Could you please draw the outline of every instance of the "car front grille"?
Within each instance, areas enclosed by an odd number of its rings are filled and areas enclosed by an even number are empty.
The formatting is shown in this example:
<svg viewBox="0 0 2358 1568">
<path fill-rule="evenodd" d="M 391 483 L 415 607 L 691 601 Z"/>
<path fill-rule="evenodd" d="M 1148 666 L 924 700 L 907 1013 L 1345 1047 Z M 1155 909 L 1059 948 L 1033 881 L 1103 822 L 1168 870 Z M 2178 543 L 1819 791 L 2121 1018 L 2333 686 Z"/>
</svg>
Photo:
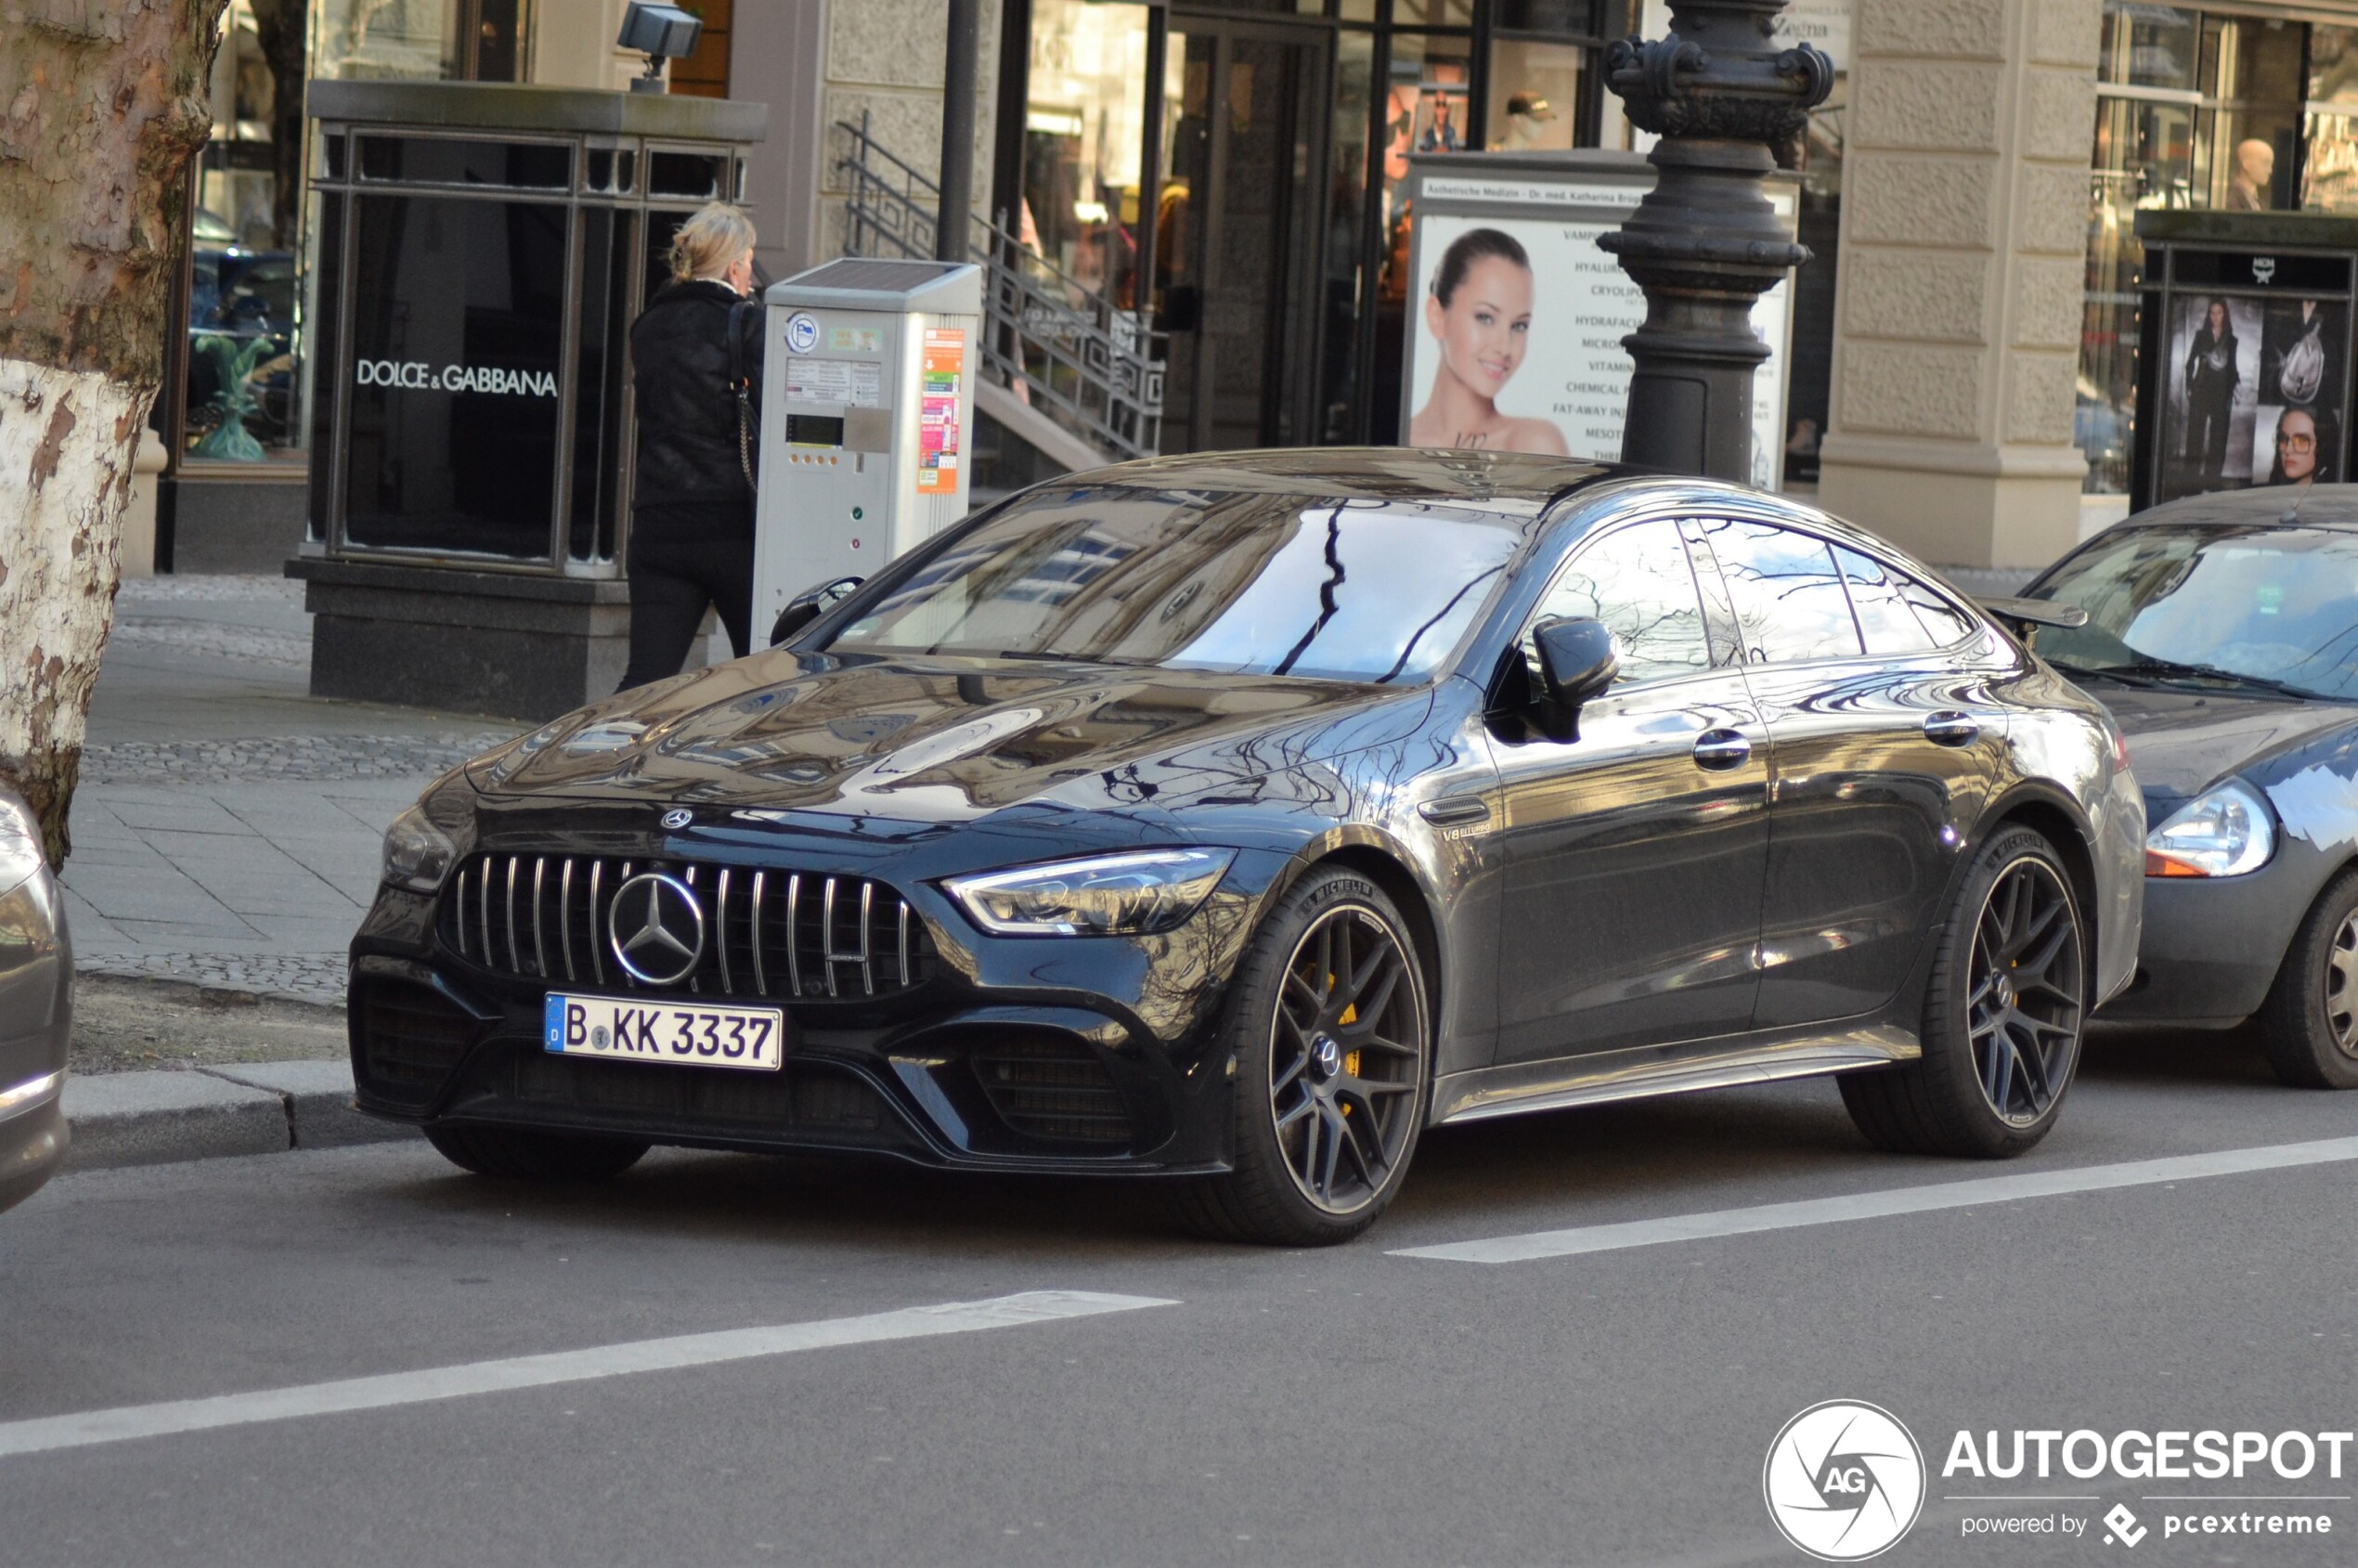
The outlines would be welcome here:
<svg viewBox="0 0 2358 1568">
<path fill-rule="evenodd" d="M 853 1001 L 887 996 L 924 983 L 938 963 L 929 937 L 908 903 L 885 883 L 851 876 L 590 856 L 488 854 L 463 865 L 442 901 L 441 940 L 467 962 L 516 979 L 635 990 L 682 990 L 732 997 Z M 708 921 L 703 953 L 693 973 L 666 987 L 649 986 L 622 968 L 609 944 L 609 922 L 616 891 L 631 876 L 646 870 L 668 874 L 692 888 Z"/>
<path fill-rule="evenodd" d="M 1133 1134 L 1126 1105 L 1097 1052 L 1080 1040 L 1056 1036 L 998 1038 L 975 1046 L 968 1056 L 972 1069 L 994 1111 L 1011 1130 L 1032 1137 L 1099 1145 L 1128 1143 Z"/>
</svg>

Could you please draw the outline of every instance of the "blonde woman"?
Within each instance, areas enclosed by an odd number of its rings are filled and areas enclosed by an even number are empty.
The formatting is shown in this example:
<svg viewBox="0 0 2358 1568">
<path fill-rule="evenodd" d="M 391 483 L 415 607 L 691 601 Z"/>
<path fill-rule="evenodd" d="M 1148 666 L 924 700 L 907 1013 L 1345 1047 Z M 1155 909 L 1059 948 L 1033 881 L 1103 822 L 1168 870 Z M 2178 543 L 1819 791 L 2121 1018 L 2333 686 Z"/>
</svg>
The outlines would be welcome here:
<svg viewBox="0 0 2358 1568">
<path fill-rule="evenodd" d="M 630 649 L 623 690 L 679 672 L 708 606 L 717 607 L 737 657 L 748 652 L 753 569 L 755 493 L 740 433 L 758 434 L 762 356 L 759 305 L 751 301 L 756 232 L 747 215 L 731 205 L 715 201 L 684 222 L 670 246 L 671 277 L 628 332 L 639 424 L 632 524 L 627 564 L 631 594 Z"/>
</svg>

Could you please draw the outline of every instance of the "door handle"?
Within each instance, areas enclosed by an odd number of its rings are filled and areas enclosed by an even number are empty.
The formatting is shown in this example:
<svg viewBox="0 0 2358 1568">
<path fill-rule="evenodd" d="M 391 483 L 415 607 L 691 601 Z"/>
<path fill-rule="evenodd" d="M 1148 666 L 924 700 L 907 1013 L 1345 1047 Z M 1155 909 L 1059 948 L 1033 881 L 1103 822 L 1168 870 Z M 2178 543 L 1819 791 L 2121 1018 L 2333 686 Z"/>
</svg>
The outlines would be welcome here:
<svg viewBox="0 0 2358 1568">
<path fill-rule="evenodd" d="M 1722 728 L 1704 732 L 1695 742 L 1693 753 L 1696 765 L 1708 771 L 1726 771 L 1741 766 L 1752 754 L 1752 742 L 1739 732 Z"/>
<path fill-rule="evenodd" d="M 1923 726 L 1925 736 L 1937 744 L 1950 746 L 1962 746 L 1971 743 L 1979 735 L 1979 723 L 1967 714 L 1955 711 L 1940 711 L 1927 716 Z"/>
</svg>

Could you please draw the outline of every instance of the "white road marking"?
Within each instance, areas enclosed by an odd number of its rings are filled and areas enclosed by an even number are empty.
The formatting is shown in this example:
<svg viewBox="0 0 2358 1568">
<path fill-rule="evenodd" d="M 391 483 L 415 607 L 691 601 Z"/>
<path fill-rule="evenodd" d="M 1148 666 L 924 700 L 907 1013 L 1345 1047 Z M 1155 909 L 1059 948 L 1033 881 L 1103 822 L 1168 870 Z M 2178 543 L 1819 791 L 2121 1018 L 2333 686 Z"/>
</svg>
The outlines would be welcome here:
<svg viewBox="0 0 2358 1568">
<path fill-rule="evenodd" d="M 138 1406 L 0 1423 L 0 1457 L 332 1413 L 364 1410 L 828 1348 L 1005 1328 L 1179 1303 L 1163 1299 L 1080 1291 L 1036 1291 L 970 1302 L 948 1303 L 837 1319 L 710 1332 L 184 1401 Z"/>
<path fill-rule="evenodd" d="M 1503 1263 L 2052 1197 L 2358 1160 L 2358 1136 L 1929 1185 L 1821 1199 L 1395 1250 L 1389 1255 L 1484 1263 Z"/>
</svg>

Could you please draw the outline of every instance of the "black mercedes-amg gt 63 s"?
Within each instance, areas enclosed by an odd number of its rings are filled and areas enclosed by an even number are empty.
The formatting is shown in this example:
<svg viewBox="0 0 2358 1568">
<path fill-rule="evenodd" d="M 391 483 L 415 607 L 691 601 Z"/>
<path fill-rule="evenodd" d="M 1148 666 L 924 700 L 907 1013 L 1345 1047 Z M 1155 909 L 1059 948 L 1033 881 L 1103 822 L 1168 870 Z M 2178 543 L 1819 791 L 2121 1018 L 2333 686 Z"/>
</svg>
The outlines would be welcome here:
<svg viewBox="0 0 2358 1568">
<path fill-rule="evenodd" d="M 1883 542 L 1806 508 L 1730 486 L 1491 452 L 1324 451 L 1156 459 L 1033 487 L 940 535 L 863 585 L 834 584 L 788 608 L 773 650 L 597 703 L 447 774 L 388 833 L 382 889 L 354 942 L 350 1033 L 362 1108 L 414 1122 L 460 1166 L 494 1175 L 585 1178 L 619 1173 L 654 1143 L 729 1149 L 872 1151 L 962 1170 L 1157 1174 L 1210 1233 L 1289 1245 L 1346 1239 L 1386 1207 L 1429 1124 L 1801 1075 L 1834 1072 L 1865 1135 L 1889 1148 L 2005 1156 L 2046 1134 L 2073 1078 L 2087 1013 L 2130 979 L 2138 940 L 2144 821 L 2117 730 L 2001 622 Z M 2060 607 L 2009 605 L 2026 626 Z"/>
</svg>

